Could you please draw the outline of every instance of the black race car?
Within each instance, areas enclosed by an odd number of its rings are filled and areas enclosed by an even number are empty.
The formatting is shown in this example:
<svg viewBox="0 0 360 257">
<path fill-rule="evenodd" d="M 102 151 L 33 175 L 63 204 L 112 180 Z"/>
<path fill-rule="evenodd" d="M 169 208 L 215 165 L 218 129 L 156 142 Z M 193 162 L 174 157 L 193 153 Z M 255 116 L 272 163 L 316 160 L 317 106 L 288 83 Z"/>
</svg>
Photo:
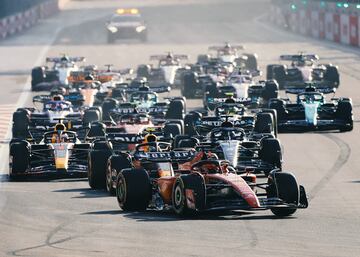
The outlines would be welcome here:
<svg viewBox="0 0 360 257">
<path fill-rule="evenodd" d="M 312 82 L 316 83 L 318 88 L 337 88 L 340 83 L 340 78 L 337 66 L 330 64 L 317 64 L 316 61 L 320 59 L 317 55 L 313 54 L 307 54 L 299 53 L 301 54 L 289 55 L 281 55 L 279 60 L 288 61 L 292 61 L 290 66 L 279 64 L 271 64 L 267 66 L 267 79 L 274 79 L 279 83 L 280 89 L 295 88 L 305 88 L 307 83 Z"/>
</svg>

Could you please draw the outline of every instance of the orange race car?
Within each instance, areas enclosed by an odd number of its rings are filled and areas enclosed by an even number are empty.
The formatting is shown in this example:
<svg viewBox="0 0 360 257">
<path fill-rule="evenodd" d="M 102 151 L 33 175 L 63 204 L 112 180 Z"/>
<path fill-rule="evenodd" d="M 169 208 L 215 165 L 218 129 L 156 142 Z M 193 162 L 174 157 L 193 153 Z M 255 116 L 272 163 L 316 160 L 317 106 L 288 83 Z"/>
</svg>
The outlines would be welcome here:
<svg viewBox="0 0 360 257">
<path fill-rule="evenodd" d="M 119 206 L 126 211 L 141 211 L 149 208 L 158 210 L 171 209 L 180 215 L 188 215 L 203 211 L 216 210 L 263 210 L 270 209 L 276 216 L 288 216 L 294 213 L 299 208 L 307 208 L 308 204 L 304 187 L 299 186 L 293 174 L 274 170 L 270 173 L 266 182 L 258 183 L 255 175 L 251 173 L 238 174 L 228 161 L 204 158 L 204 153 L 197 153 L 193 150 L 167 151 L 162 143 L 154 142 L 138 145 L 133 157 L 136 161 L 132 163 L 128 162 L 128 168 L 124 167 L 125 160 L 123 156 L 110 158 L 110 165 L 112 173 L 117 173 L 116 184 L 116 193 Z M 180 163 L 191 162 L 191 168 L 187 170 L 173 169 Z M 150 151 L 144 151 L 148 147 L 152 147 Z"/>
</svg>

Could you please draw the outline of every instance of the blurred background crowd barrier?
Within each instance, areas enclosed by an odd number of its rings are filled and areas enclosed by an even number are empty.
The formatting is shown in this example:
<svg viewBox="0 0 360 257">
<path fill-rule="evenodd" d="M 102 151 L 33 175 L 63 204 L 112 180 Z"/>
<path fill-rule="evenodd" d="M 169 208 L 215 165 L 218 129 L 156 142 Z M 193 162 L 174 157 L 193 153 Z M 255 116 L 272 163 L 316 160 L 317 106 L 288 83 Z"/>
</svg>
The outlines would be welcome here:
<svg viewBox="0 0 360 257">
<path fill-rule="evenodd" d="M 59 5 L 61 0 L 0 0 L 0 39 L 5 38 L 29 28 L 35 24 L 41 19 L 43 19 L 53 15 L 59 12 Z"/>
<path fill-rule="evenodd" d="M 269 18 L 276 25 L 284 28 L 296 33 L 316 38 L 359 47 L 360 43 L 360 1 L 356 0 L 351 1 L 307 0 L 295 0 L 291 1 L 287 0 L 272 0 L 272 7 Z"/>
</svg>

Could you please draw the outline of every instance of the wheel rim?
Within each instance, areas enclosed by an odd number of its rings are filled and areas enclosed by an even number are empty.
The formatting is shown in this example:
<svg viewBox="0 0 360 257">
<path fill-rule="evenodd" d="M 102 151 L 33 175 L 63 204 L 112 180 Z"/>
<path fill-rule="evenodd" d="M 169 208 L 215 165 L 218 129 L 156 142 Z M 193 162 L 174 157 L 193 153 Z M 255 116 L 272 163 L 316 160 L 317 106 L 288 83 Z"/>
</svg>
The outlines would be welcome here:
<svg viewBox="0 0 360 257">
<path fill-rule="evenodd" d="M 124 181 L 122 177 L 119 177 L 116 190 L 118 202 L 120 206 L 121 207 L 122 207 L 125 201 L 126 195 L 126 189 Z"/>
<path fill-rule="evenodd" d="M 111 167 L 109 164 L 106 170 L 106 187 L 108 192 L 110 192 L 112 188 L 112 182 Z"/>
<path fill-rule="evenodd" d="M 178 207 L 180 207 L 182 203 L 183 199 L 182 189 L 181 188 L 179 184 L 178 184 L 176 188 L 175 187 L 174 198 L 175 206 Z"/>
</svg>

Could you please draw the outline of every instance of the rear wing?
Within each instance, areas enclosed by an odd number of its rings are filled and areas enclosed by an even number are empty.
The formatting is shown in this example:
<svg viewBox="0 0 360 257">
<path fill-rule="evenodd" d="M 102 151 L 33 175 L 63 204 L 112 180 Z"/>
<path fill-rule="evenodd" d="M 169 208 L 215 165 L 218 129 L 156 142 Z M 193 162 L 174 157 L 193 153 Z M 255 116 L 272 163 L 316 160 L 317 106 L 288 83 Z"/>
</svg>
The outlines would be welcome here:
<svg viewBox="0 0 360 257">
<path fill-rule="evenodd" d="M 173 59 L 184 60 L 188 60 L 189 58 L 189 56 L 184 54 L 173 54 L 175 55 L 171 55 Z M 150 60 L 163 60 L 167 59 L 168 55 L 151 55 L 150 58 Z"/>
<path fill-rule="evenodd" d="M 109 141 L 122 144 L 138 144 L 144 141 L 144 136 L 137 134 L 127 133 L 121 132 L 121 130 L 117 128 L 107 128 L 106 131 L 107 136 L 106 136 Z"/>
<path fill-rule="evenodd" d="M 234 99 L 235 103 L 240 104 L 246 105 L 251 103 L 252 102 L 251 98 L 231 98 Z M 211 104 L 224 103 L 225 103 L 225 101 L 229 98 L 207 98 L 207 102 Z"/>
<path fill-rule="evenodd" d="M 221 46 L 212 46 L 208 47 L 208 50 L 211 51 L 217 51 L 224 50 L 225 48 L 225 46 L 223 45 Z M 242 45 L 232 45 L 231 44 L 230 49 L 235 50 L 243 50 L 246 48 Z"/>
<path fill-rule="evenodd" d="M 143 161 L 161 162 L 162 161 L 170 161 L 174 162 L 179 161 L 186 161 L 190 160 L 194 158 L 196 154 L 196 151 L 192 150 L 188 151 L 179 151 L 159 152 L 136 152 L 134 155 L 135 159 Z"/>
<path fill-rule="evenodd" d="M 197 124 L 195 124 L 195 127 L 196 131 L 200 133 L 205 132 L 210 132 L 212 129 L 221 127 L 223 123 L 227 121 L 229 116 L 223 116 L 217 117 L 209 116 L 207 117 L 203 117 L 203 119 Z M 231 122 L 234 126 L 234 127 L 246 129 L 249 126 L 253 126 L 254 124 L 254 116 L 242 116 L 241 118 L 233 120 Z"/>
<path fill-rule="evenodd" d="M 115 74 L 117 73 L 123 75 L 129 75 L 133 74 L 134 70 L 130 68 L 127 68 L 123 69 L 112 69 L 108 70 L 110 69 L 104 70 L 97 70 L 96 73 L 98 75 L 102 75 Z"/>
<path fill-rule="evenodd" d="M 284 92 L 287 94 L 293 94 L 295 95 L 307 92 L 312 92 L 307 90 L 306 88 L 294 88 L 292 89 L 288 89 Z M 334 94 L 336 92 L 336 88 L 330 88 L 323 87 L 325 88 L 317 88 L 313 91 L 316 92 L 317 92 L 325 94 Z"/>
<path fill-rule="evenodd" d="M 140 86 L 131 86 L 129 87 L 127 83 L 120 83 L 122 84 L 117 84 L 116 87 L 122 89 L 127 93 L 131 93 L 141 91 L 145 91 L 157 93 L 161 93 L 170 92 L 171 89 L 172 88 L 167 85 L 161 85 L 148 87 Z"/>
<path fill-rule="evenodd" d="M 84 57 L 66 57 L 68 58 L 70 62 L 83 62 L 87 59 Z M 52 62 L 56 63 L 61 62 L 62 57 L 47 57 L 46 60 L 46 62 Z"/>
<path fill-rule="evenodd" d="M 288 61 L 292 61 L 305 60 L 312 61 L 319 60 L 319 56 L 315 54 L 297 54 L 293 55 L 280 55 L 280 60 Z"/>
</svg>

